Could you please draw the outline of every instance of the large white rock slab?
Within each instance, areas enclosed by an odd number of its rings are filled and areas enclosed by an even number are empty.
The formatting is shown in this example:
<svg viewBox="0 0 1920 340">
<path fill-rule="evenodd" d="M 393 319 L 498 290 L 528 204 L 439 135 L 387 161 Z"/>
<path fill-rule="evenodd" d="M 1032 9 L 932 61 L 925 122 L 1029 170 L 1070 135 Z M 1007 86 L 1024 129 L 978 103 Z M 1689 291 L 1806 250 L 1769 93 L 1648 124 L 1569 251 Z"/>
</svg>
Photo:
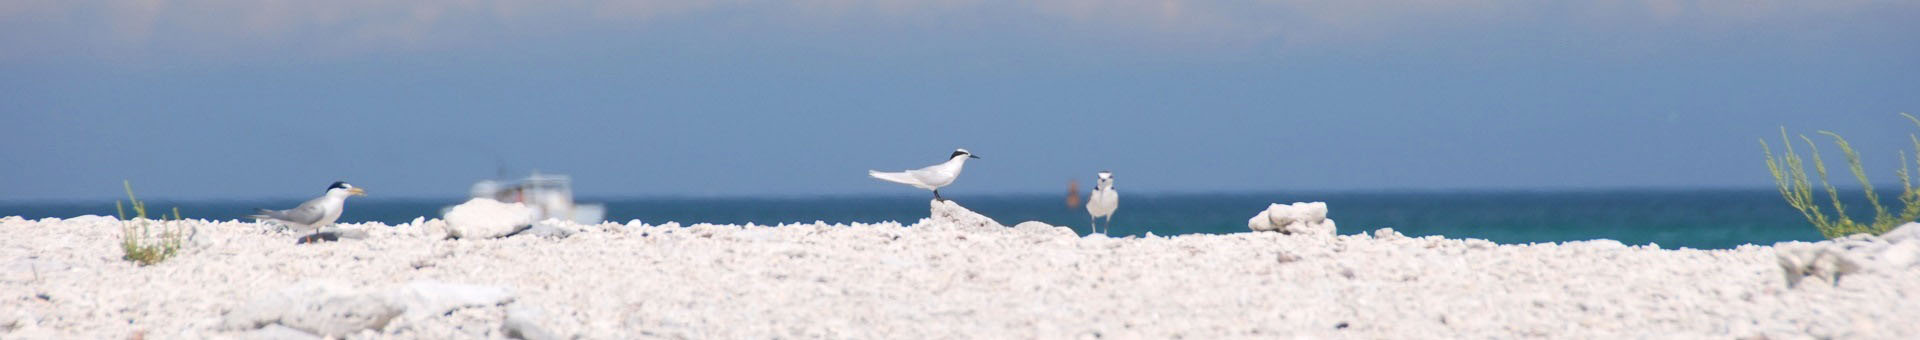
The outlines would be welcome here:
<svg viewBox="0 0 1920 340">
<path fill-rule="evenodd" d="M 287 333 L 272 328 L 283 326 L 302 332 L 333 337 L 349 335 L 365 330 L 380 330 L 401 315 L 415 323 L 463 308 L 497 306 L 512 302 L 515 298 L 514 292 L 508 288 L 418 280 L 384 290 L 356 290 L 344 284 L 328 280 L 306 280 L 285 288 L 259 296 L 247 304 L 228 313 L 223 321 L 226 328 L 233 330 L 252 330 L 259 334 Z"/>
<path fill-rule="evenodd" d="M 438 315 L 460 308 L 499 305 L 514 301 L 515 293 L 509 288 L 465 284 L 447 283 L 429 280 L 419 280 L 407 283 L 390 291 L 384 296 L 389 303 L 404 308 L 406 316 L 412 320 L 419 320 Z"/>
<path fill-rule="evenodd" d="M 363 330 L 381 328 L 403 311 L 402 307 L 390 304 L 387 300 L 375 295 L 357 291 L 341 283 L 324 280 L 308 280 L 257 297 L 246 305 L 233 311 L 226 315 L 225 324 L 229 329 L 255 329 L 274 324 L 279 324 L 309 333 L 337 337 L 351 334 Z"/>
<path fill-rule="evenodd" d="M 533 210 L 520 203 L 504 203 L 485 198 L 475 198 L 453 208 L 445 214 L 445 218 L 448 236 L 454 238 L 495 238 L 511 235 L 527 227 L 532 224 Z"/>
</svg>

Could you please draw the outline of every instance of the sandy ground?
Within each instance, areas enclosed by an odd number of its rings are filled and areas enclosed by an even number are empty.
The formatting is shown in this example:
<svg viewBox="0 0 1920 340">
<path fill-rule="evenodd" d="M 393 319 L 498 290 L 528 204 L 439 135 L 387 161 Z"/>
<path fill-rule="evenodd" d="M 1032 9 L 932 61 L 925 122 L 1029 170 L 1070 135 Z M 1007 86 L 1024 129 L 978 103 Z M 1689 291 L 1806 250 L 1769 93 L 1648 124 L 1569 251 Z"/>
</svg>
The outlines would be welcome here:
<svg viewBox="0 0 1920 340">
<path fill-rule="evenodd" d="M 967 228 L 931 218 L 909 226 L 895 223 L 840 225 L 808 224 L 775 226 L 608 224 L 564 227 L 576 232 L 565 238 L 520 236 L 492 239 L 445 239 L 444 222 L 344 225 L 369 231 L 368 239 L 295 246 L 291 233 L 273 232 L 254 222 L 183 222 L 197 231 L 183 255 L 147 268 L 119 259 L 120 221 L 97 217 L 33 220 L 9 217 L 0 222 L 0 338 L 236 338 L 286 336 L 287 328 L 230 327 L 225 320 L 247 303 L 301 282 L 319 280 L 372 291 L 423 280 L 508 288 L 515 294 L 511 303 L 460 308 L 443 314 L 398 318 L 378 328 L 338 336 L 358 338 L 501 338 L 505 313 L 514 306 L 539 308 L 538 326 L 562 338 L 1516 338 L 1530 337 L 1743 338 L 1915 338 L 1920 327 L 1920 270 L 1882 270 L 1847 276 L 1836 285 L 1817 280 L 1788 288 L 1772 247 L 1751 246 L 1730 250 L 1669 250 L 1605 241 L 1518 245 L 1433 237 L 1409 238 L 1390 231 L 1331 237 L 1252 233 L 1129 238 L 1083 237 L 1052 227 Z"/>
</svg>

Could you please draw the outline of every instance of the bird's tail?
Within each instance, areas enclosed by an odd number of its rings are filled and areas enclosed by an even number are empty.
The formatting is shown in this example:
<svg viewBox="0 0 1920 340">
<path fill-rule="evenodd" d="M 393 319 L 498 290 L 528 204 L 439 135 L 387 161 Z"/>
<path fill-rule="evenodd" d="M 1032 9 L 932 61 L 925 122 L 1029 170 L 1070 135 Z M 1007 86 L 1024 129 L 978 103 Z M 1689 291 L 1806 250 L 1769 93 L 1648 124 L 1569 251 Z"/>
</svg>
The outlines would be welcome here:
<svg viewBox="0 0 1920 340">
<path fill-rule="evenodd" d="M 259 220 L 271 219 L 270 215 L 272 211 L 267 209 L 257 208 L 255 214 L 246 216 L 248 218 Z"/>
<path fill-rule="evenodd" d="M 883 172 L 870 170 L 869 175 L 874 178 L 896 183 L 914 185 L 919 182 L 906 172 Z"/>
</svg>

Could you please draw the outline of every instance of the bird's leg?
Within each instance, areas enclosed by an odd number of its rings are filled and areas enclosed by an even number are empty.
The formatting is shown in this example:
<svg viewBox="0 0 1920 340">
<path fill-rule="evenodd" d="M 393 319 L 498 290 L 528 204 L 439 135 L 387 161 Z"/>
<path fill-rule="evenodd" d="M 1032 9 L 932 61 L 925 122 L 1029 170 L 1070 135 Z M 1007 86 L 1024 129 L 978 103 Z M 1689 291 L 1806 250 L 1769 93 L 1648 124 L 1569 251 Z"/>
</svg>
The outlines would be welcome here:
<svg viewBox="0 0 1920 340">
<path fill-rule="evenodd" d="M 1107 227 L 1107 231 L 1110 232 L 1111 230 L 1111 219 L 1113 215 L 1111 214 L 1110 214 L 1106 216 Z"/>
<path fill-rule="evenodd" d="M 933 192 L 935 199 L 939 201 L 947 201 L 946 199 L 942 198 L 939 194 L 937 189 L 934 189 Z"/>
</svg>

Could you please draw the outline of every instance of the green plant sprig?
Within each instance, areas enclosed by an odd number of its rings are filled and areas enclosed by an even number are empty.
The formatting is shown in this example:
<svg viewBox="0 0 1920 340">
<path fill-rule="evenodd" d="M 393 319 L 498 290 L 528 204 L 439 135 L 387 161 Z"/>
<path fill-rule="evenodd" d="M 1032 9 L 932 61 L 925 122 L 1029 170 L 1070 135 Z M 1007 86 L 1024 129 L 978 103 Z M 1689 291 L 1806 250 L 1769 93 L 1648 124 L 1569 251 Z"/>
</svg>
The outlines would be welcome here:
<svg viewBox="0 0 1920 340">
<path fill-rule="evenodd" d="M 143 266 L 153 265 L 164 261 L 178 254 L 184 243 L 185 234 L 177 225 L 183 218 L 177 206 L 172 209 L 174 215 L 169 219 L 164 213 L 160 216 L 165 220 L 156 221 L 148 219 L 145 202 L 138 200 L 133 191 L 129 181 L 122 181 L 128 196 L 128 204 L 134 209 L 134 218 L 128 219 L 124 206 L 120 201 L 116 201 L 116 212 L 122 223 L 122 236 L 121 247 L 124 253 L 123 258 Z M 154 235 L 151 230 L 153 224 L 159 224 L 162 229 L 158 235 Z"/>
<path fill-rule="evenodd" d="M 1890 212 L 1882 203 L 1862 165 L 1860 156 L 1843 137 L 1836 133 L 1823 130 L 1817 133 L 1832 138 L 1835 145 L 1845 155 L 1852 174 L 1862 184 L 1867 204 L 1873 206 L 1874 214 L 1872 223 L 1861 223 L 1850 218 L 1836 188 L 1829 181 L 1828 173 L 1816 143 L 1805 135 L 1798 136 L 1806 145 L 1812 155 L 1814 168 L 1833 208 L 1833 216 L 1829 217 L 1818 204 L 1803 160 L 1793 146 L 1793 141 L 1782 126 L 1781 139 L 1786 152 L 1778 158 L 1764 138 L 1759 140 L 1766 155 L 1767 166 L 1775 181 L 1777 189 L 1790 206 L 1797 210 L 1827 238 L 1836 238 L 1859 233 L 1882 234 L 1901 224 L 1920 218 L 1920 191 L 1914 187 L 1914 171 L 1908 171 L 1905 153 L 1899 153 L 1901 168 L 1895 173 L 1900 179 L 1903 191 L 1899 197 L 1902 207 L 1896 212 Z M 1914 161 L 1920 165 L 1920 136 L 1908 134 L 1916 153 Z M 1920 119 L 1906 113 L 1900 114 L 1920 128 Z"/>
</svg>

